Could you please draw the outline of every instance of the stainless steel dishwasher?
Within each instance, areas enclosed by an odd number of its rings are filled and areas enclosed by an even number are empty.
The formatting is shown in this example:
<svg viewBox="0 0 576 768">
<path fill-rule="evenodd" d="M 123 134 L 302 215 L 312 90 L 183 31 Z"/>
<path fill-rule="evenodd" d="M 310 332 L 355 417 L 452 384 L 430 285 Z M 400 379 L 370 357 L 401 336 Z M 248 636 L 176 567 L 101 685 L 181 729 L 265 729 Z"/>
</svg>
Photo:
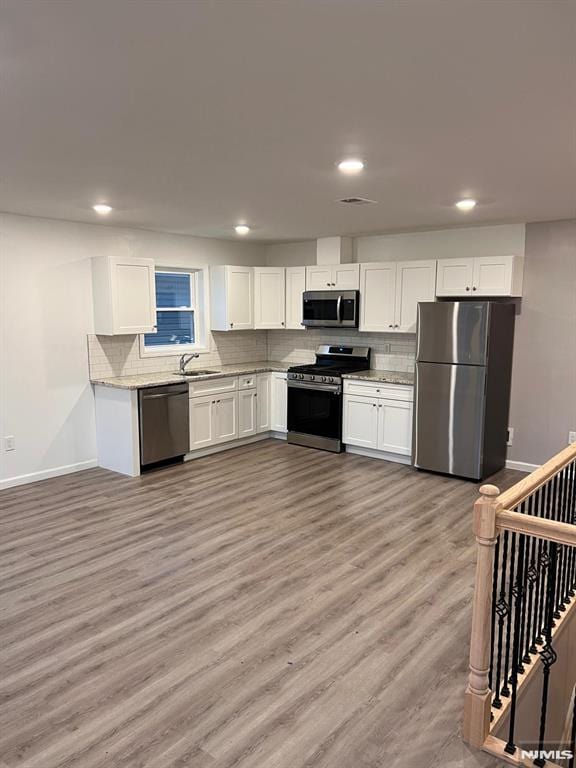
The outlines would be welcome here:
<svg viewBox="0 0 576 768">
<path fill-rule="evenodd" d="M 183 456 L 189 451 L 189 392 L 188 383 L 139 389 L 140 455 L 140 460 L 143 467 Z"/>
</svg>

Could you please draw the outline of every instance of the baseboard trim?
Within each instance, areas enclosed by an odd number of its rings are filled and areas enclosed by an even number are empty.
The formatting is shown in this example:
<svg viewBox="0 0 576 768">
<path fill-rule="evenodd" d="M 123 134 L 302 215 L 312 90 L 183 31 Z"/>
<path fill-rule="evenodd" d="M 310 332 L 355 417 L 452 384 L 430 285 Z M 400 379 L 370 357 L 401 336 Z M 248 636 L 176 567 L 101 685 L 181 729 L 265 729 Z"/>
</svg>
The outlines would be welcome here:
<svg viewBox="0 0 576 768">
<path fill-rule="evenodd" d="M 383 451 L 358 447 L 346 444 L 345 449 L 347 453 L 365 456 L 371 458 L 393 462 L 411 466 L 411 457 L 399 454 L 395 454 Z"/>
<path fill-rule="evenodd" d="M 204 449 L 198 449 L 185 455 L 184 461 L 188 461 L 207 456 L 254 443 L 266 439 L 272 438 L 287 439 L 280 433 L 267 431 L 255 435 L 222 443 L 217 445 L 211 446 Z"/>
<path fill-rule="evenodd" d="M 0 481 L 0 490 L 6 489 L 73 473 L 97 467 L 98 465 L 97 459 L 93 459 L 82 462 L 53 468 L 48 470 L 17 476 Z"/>
<path fill-rule="evenodd" d="M 506 468 L 520 471 L 530 473 L 537 469 L 542 465 L 510 460 L 506 460 Z"/>
</svg>

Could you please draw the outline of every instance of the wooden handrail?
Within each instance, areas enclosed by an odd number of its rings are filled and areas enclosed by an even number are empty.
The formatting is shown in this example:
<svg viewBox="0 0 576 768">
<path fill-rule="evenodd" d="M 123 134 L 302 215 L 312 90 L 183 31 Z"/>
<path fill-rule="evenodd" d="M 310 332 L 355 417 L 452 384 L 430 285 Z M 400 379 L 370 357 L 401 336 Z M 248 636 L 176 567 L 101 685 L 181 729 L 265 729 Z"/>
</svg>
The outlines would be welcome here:
<svg viewBox="0 0 576 768">
<path fill-rule="evenodd" d="M 576 443 L 573 443 L 539 468 L 503 493 L 494 485 L 483 485 L 480 489 L 481 496 L 474 505 L 474 531 L 477 543 L 477 559 L 471 635 L 469 677 L 465 697 L 463 737 L 470 745 L 484 749 L 514 765 L 525 765 L 522 760 L 504 750 L 503 744 L 491 734 L 492 692 L 489 679 L 490 669 L 493 589 L 496 543 L 502 530 L 509 531 L 550 541 L 561 545 L 576 546 L 576 525 L 516 512 L 514 508 L 560 473 L 567 465 L 576 460 Z"/>
<path fill-rule="evenodd" d="M 499 495 L 498 501 L 503 509 L 511 510 L 532 494 L 562 470 L 567 464 L 576 459 L 576 443 L 572 443 L 544 464 L 510 488 Z"/>
<path fill-rule="evenodd" d="M 496 511 L 496 524 L 498 528 L 540 538 L 569 546 L 576 546 L 576 525 L 528 515 L 505 509 Z"/>
</svg>

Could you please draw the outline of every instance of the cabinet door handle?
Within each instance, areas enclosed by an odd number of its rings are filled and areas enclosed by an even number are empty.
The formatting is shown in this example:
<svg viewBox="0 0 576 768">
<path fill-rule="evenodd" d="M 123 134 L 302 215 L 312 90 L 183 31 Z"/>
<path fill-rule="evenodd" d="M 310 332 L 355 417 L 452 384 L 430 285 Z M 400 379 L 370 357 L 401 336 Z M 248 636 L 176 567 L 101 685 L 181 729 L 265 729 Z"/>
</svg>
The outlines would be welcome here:
<svg viewBox="0 0 576 768">
<path fill-rule="evenodd" d="M 470 291 L 470 287 L 468 286 L 466 286 L 466 291 Z"/>
<path fill-rule="evenodd" d="M 477 287 L 475 286 L 473 286 L 472 290 L 475 291 L 477 290 Z"/>
<path fill-rule="evenodd" d="M 329 282 L 325 284 L 328 285 L 326 286 L 330 287 L 331 283 Z"/>
<path fill-rule="evenodd" d="M 377 404 L 375 403 L 373 403 L 373 407 L 377 407 Z"/>
<path fill-rule="evenodd" d="M 388 327 L 390 328 L 393 328 L 393 325 L 391 324 L 390 323 Z"/>
<path fill-rule="evenodd" d="M 282 321 L 281 320 L 281 325 L 283 326 L 286 324 Z"/>
<path fill-rule="evenodd" d="M 381 408 L 382 406 L 382 404 L 379 404 L 378 407 Z"/>
<path fill-rule="evenodd" d="M 399 324 L 397 324 L 393 327 L 398 328 L 399 328 Z"/>
<path fill-rule="evenodd" d="M 231 321 L 230 325 L 231 329 L 233 327 L 233 323 Z"/>
</svg>

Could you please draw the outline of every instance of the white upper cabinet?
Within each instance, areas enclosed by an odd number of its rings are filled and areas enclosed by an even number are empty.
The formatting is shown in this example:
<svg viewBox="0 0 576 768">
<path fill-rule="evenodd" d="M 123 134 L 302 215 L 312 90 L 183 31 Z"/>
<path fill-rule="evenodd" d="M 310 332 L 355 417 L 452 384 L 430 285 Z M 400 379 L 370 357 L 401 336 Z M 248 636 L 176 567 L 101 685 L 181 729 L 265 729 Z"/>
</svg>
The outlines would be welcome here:
<svg viewBox="0 0 576 768">
<path fill-rule="evenodd" d="M 254 329 L 281 329 L 285 327 L 286 288 L 285 289 L 286 270 L 282 267 L 254 267 Z"/>
<path fill-rule="evenodd" d="M 332 277 L 332 266 L 310 266 L 306 268 L 306 290 L 327 290 L 331 289 L 333 280 Z"/>
<path fill-rule="evenodd" d="M 456 259 L 439 259 L 438 266 L 436 288 L 436 295 L 459 297 L 472 295 L 477 296 L 514 296 L 518 297 L 522 295 L 523 270 L 523 257 L 510 255 L 497 257 L 483 257 Z"/>
<path fill-rule="evenodd" d="M 355 263 L 353 264 L 344 264 L 334 265 L 332 269 L 332 275 L 333 279 L 332 288 L 336 290 L 359 290 L 359 264 Z"/>
<path fill-rule="evenodd" d="M 369 263 L 360 265 L 361 304 L 360 313 L 360 330 L 374 332 L 399 332 L 416 333 L 417 304 L 421 301 L 433 301 L 435 297 L 436 260 L 421 261 Z"/>
<path fill-rule="evenodd" d="M 441 296 L 461 296 L 470 291 L 473 279 L 473 265 L 474 259 L 439 259 L 437 269 L 436 295 Z"/>
<path fill-rule="evenodd" d="M 94 318 L 95 333 L 103 335 L 115 335 L 149 333 L 156 331 L 155 267 L 153 259 L 135 258 L 123 258 L 112 256 L 103 256 L 92 259 Z"/>
<path fill-rule="evenodd" d="M 396 280 L 395 317 L 395 331 L 416 333 L 417 315 L 417 306 L 420 301 L 435 301 L 436 265 L 436 260 L 423 261 L 401 262 L 397 263 Z"/>
<path fill-rule="evenodd" d="M 290 267 L 286 268 L 286 297 L 285 301 L 286 313 L 286 328 L 292 329 L 305 330 L 302 324 L 303 302 L 303 295 L 306 285 L 306 267 Z"/>
<path fill-rule="evenodd" d="M 395 315 L 396 277 L 396 263 L 375 263 L 373 264 L 362 264 L 360 272 L 360 331 L 388 332 L 393 328 Z"/>
<path fill-rule="evenodd" d="M 246 330 L 254 327 L 253 267 L 239 266 L 219 266 L 210 267 L 211 301 L 211 330 L 220 331 Z"/>
<path fill-rule="evenodd" d="M 359 264 L 353 263 L 348 264 L 340 264 L 306 267 L 306 290 L 356 290 L 359 288 L 360 278 Z"/>
</svg>

